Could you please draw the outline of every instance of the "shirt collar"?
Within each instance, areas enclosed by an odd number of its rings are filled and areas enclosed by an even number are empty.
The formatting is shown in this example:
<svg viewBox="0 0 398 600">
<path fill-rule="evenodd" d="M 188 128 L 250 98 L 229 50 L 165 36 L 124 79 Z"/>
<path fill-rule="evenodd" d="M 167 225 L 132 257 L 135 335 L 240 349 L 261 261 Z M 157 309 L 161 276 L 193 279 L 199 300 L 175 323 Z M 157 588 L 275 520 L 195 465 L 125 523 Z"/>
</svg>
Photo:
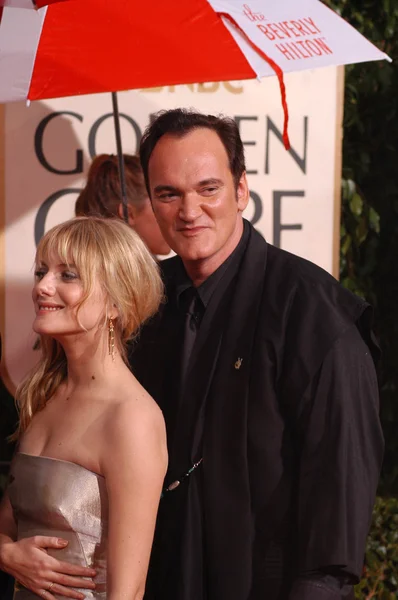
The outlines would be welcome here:
<svg viewBox="0 0 398 600">
<path fill-rule="evenodd" d="M 226 260 L 222 263 L 218 269 L 207 278 L 197 289 L 197 294 L 206 309 L 216 288 L 224 277 L 226 273 L 231 273 L 232 277 L 234 275 L 233 271 L 237 271 L 242 256 L 246 248 L 249 236 L 250 229 L 247 221 L 243 220 L 244 227 L 240 241 L 234 250 Z M 176 282 L 175 293 L 178 306 L 181 294 L 186 290 L 193 285 L 186 271 L 180 258 L 180 267 L 177 271 L 176 276 Z"/>
</svg>

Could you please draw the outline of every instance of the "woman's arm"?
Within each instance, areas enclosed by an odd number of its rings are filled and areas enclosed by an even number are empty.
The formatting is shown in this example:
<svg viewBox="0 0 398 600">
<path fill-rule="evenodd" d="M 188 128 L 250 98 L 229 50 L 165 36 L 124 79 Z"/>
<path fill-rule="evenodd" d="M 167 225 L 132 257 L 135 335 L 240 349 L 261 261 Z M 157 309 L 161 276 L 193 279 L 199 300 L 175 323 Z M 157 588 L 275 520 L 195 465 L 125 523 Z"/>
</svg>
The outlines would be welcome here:
<svg viewBox="0 0 398 600">
<path fill-rule="evenodd" d="M 13 543 L 16 539 L 17 533 L 17 529 L 10 501 L 6 491 L 0 503 L 0 568 L 1 566 L 1 551 L 5 544 L 9 543 Z"/>
<path fill-rule="evenodd" d="M 84 600 L 84 595 L 68 586 L 94 589 L 92 581 L 80 578 L 84 576 L 92 578 L 95 574 L 94 570 L 59 561 L 48 555 L 46 548 L 64 548 L 68 543 L 55 537 L 37 536 L 17 541 L 17 529 L 10 500 L 6 491 L 0 505 L 0 568 L 10 574 L 24 586 L 39 595 L 53 582 L 52 590 L 62 596 L 79 600 Z M 56 600 L 49 592 L 46 596 L 47 600 Z"/>
<path fill-rule="evenodd" d="M 138 399 L 133 398 L 117 407 L 107 425 L 105 442 L 102 446 L 101 467 L 106 480 L 109 499 L 109 531 L 107 596 L 108 600 L 141 600 L 143 597 L 158 507 L 164 478 L 167 466 L 167 451 L 164 421 L 160 410 L 153 400 L 146 395 Z"/>
</svg>

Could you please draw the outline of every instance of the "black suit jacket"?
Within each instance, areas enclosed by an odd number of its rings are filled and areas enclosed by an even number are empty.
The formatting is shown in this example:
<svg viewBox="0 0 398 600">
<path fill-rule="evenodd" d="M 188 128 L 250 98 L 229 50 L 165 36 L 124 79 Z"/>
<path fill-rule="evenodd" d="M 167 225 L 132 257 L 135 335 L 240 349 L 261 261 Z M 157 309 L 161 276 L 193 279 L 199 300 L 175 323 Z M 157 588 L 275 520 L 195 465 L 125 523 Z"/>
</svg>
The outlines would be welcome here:
<svg viewBox="0 0 398 600">
<path fill-rule="evenodd" d="M 382 460 L 383 442 L 378 415 L 378 392 L 373 361 L 378 351 L 370 332 L 371 310 L 366 303 L 346 290 L 331 276 L 311 263 L 267 244 L 252 227 L 248 246 L 240 268 L 222 336 L 216 335 L 202 358 L 198 355 L 188 383 L 192 390 L 202 389 L 207 395 L 203 443 L 203 474 L 208 600 L 307 600 L 341 598 L 306 578 L 310 571 L 338 569 L 354 581 L 360 577 L 367 534 Z M 173 333 L 172 303 L 166 303 L 158 317 L 144 327 L 138 344 L 131 354 L 131 365 L 136 375 L 162 407 L 168 399 L 162 396 L 162 383 L 167 367 L 165 358 Z M 172 295 L 174 266 L 178 257 L 162 263 L 167 295 Z M 344 372 L 344 364 L 339 364 L 339 354 L 348 353 L 355 366 L 355 373 Z"/>
</svg>

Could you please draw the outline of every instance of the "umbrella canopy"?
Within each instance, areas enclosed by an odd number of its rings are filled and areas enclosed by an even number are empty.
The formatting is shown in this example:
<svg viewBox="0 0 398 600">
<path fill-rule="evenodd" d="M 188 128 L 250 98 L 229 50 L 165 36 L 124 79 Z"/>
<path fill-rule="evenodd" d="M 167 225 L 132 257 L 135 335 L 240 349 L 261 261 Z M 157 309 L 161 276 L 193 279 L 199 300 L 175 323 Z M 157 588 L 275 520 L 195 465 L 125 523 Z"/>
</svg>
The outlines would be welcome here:
<svg viewBox="0 0 398 600">
<path fill-rule="evenodd" d="M 35 8 L 41 8 L 62 0 L 0 0 L 0 11 L 3 7 L 26 8 L 30 9 Z"/>
<path fill-rule="evenodd" d="M 247 3 L 236 0 L 150 0 L 141 3 L 130 0 L 71 0 L 40 2 L 51 5 L 37 11 L 18 9 L 13 6 L 33 6 L 32 0 L 3 0 L 5 4 L 0 29 L 0 101 L 36 99 L 175 84 L 244 79 L 276 74 L 263 55 L 273 60 L 284 72 L 388 58 L 333 12 L 317 0 L 247 0 Z"/>
<path fill-rule="evenodd" d="M 50 5 L 38 10 L 26 10 L 15 6 L 33 7 L 33 0 L 1 0 L 5 4 L 0 25 L 0 102 L 27 99 L 35 100 L 56 97 L 177 84 L 246 79 L 284 72 L 388 58 L 336 14 L 317 0 L 200 0 L 149 0 L 145 2 L 130 0 L 91 0 L 35 1 Z"/>
<path fill-rule="evenodd" d="M 288 133 L 288 111 L 283 73 L 321 67 L 389 58 L 318 0 L 246 0 L 149 0 L 145 3 L 129 0 L 1 0 L 5 4 L 0 15 L 0 102 L 26 99 L 30 100 L 168 85 L 246 79 L 277 74 L 280 83 L 284 120 L 283 138 L 286 149 L 290 148 Z M 32 9 L 39 4 L 45 6 L 39 10 Z M 118 153 L 122 152 L 119 140 Z"/>
</svg>

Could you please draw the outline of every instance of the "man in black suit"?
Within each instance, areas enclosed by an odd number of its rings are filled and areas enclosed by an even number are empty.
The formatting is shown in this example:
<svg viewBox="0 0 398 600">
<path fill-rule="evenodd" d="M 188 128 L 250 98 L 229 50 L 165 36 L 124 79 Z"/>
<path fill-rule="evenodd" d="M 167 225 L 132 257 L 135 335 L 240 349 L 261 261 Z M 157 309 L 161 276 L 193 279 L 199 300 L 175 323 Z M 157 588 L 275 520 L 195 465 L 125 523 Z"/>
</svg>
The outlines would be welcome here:
<svg viewBox="0 0 398 600">
<path fill-rule="evenodd" d="M 172 110 L 159 115 L 143 136 L 140 154 L 147 187 L 162 233 L 177 256 L 162 263 L 167 299 L 158 317 L 145 326 L 129 360 L 136 375 L 161 406 L 166 419 L 170 462 L 158 519 L 146 596 L 150 600 L 331 600 L 352 597 L 353 587 L 361 575 L 365 546 L 382 459 L 383 441 L 378 415 L 378 390 L 374 362 L 378 352 L 370 333 L 371 308 L 339 285 L 330 275 L 309 262 L 271 246 L 241 217 L 249 198 L 242 142 L 234 121 L 182 110 Z"/>
</svg>

